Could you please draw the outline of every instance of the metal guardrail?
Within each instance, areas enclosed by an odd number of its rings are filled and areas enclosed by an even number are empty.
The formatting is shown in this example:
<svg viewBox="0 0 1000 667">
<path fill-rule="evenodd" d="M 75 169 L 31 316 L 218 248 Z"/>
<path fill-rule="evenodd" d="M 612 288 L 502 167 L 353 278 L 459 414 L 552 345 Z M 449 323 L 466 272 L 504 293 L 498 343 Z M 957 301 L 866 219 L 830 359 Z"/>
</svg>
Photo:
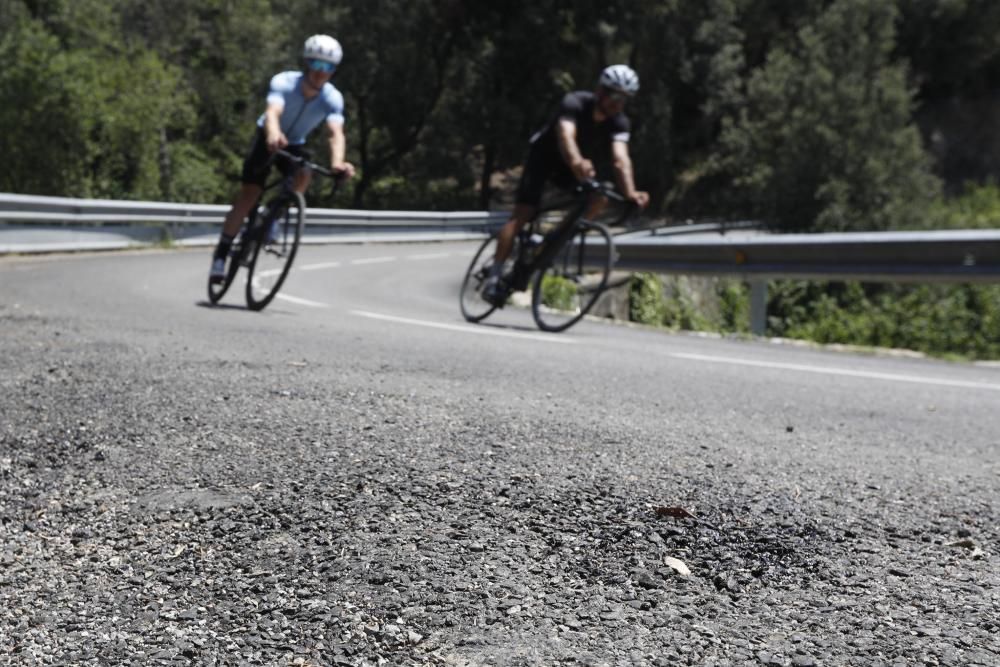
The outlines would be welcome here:
<svg viewBox="0 0 1000 667">
<path fill-rule="evenodd" d="M 22 253 L 79 250 L 115 249 L 166 243 L 184 246 L 210 245 L 215 243 L 228 205 L 214 205 L 47 197 L 0 193 L 0 253 Z M 375 211 L 309 208 L 303 243 L 318 243 L 370 241 L 443 240 L 479 237 L 506 221 L 509 214 L 502 212 L 431 212 Z"/>
<path fill-rule="evenodd" d="M 671 274 L 736 277 L 748 281 L 751 287 L 751 332 L 763 336 L 766 326 L 767 281 L 775 279 L 852 280 L 874 282 L 975 283 L 1000 283 L 1000 230 L 971 230 L 768 235 L 745 229 L 731 232 L 683 235 L 677 233 L 655 236 L 620 235 L 615 238 L 616 269 Z M 593 257 L 599 261 L 600 253 L 595 248 Z"/>
<path fill-rule="evenodd" d="M 797 278 L 823 280 L 853 280 L 882 282 L 1000 282 L 1000 230 L 956 230 L 948 231 L 759 235 L 732 234 L 710 238 L 652 238 L 616 239 L 617 267 L 663 273 L 706 275 L 728 275 L 754 280 Z"/>
</svg>

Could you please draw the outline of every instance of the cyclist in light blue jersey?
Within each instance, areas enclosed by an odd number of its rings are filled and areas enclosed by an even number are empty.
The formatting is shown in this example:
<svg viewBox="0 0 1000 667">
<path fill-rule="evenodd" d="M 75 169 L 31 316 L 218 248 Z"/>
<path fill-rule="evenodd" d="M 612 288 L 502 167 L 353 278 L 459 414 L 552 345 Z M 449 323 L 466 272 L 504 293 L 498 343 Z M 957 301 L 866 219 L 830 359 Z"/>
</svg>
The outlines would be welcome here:
<svg viewBox="0 0 1000 667">
<path fill-rule="evenodd" d="M 293 189 L 302 194 L 309 185 L 311 174 L 308 169 L 298 169 L 289 160 L 271 156 L 280 148 L 294 155 L 303 155 L 306 138 L 318 125 L 325 124 L 328 131 L 331 169 L 348 177 L 354 174 L 354 166 L 345 160 L 344 109 L 343 95 L 329 82 L 342 58 L 342 50 L 338 40 L 326 35 L 315 35 L 306 40 L 302 54 L 304 67 L 302 71 L 288 71 L 277 74 L 271 79 L 266 109 L 259 119 L 251 149 L 243 165 L 241 190 L 227 215 L 213 258 L 210 277 L 214 281 L 222 281 L 225 276 L 225 259 L 245 217 L 259 198 L 272 165 L 277 166 L 284 175 L 293 177 Z"/>
</svg>

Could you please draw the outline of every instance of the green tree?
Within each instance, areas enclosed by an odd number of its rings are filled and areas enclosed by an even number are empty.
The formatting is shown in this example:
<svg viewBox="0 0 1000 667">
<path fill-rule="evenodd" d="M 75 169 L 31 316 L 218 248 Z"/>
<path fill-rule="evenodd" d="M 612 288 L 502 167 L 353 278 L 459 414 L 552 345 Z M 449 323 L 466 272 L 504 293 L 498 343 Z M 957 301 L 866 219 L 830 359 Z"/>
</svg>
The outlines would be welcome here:
<svg viewBox="0 0 1000 667">
<path fill-rule="evenodd" d="M 169 167 L 169 194 L 177 200 L 222 202 L 229 199 L 238 182 L 240 167 L 258 116 L 263 112 L 268 83 L 271 76 L 281 70 L 299 68 L 298 55 L 301 44 L 286 11 L 277 12 L 271 0 L 118 0 L 122 5 L 120 10 L 121 32 L 135 49 L 152 49 L 163 62 L 183 73 L 180 83 L 186 90 L 191 109 L 181 123 L 170 124 L 162 134 L 161 153 L 165 154 Z"/>
<path fill-rule="evenodd" d="M 836 0 L 810 25 L 799 30 L 793 46 L 772 51 L 764 67 L 752 74 L 747 87 L 747 107 L 739 114 L 726 117 L 721 137 L 720 168 L 733 177 L 748 210 L 780 230 L 827 230 L 886 229 L 913 226 L 937 191 L 919 136 L 911 121 L 912 99 L 903 65 L 892 61 L 896 12 L 891 0 Z"/>
<path fill-rule="evenodd" d="M 91 0 L 74 3 L 50 2 L 42 13 L 40 3 L 35 5 L 34 17 L 25 4 L 0 41 L 0 56 L 11 65 L 0 71 L 0 87 L 5 103 L 0 109 L 1 145 L 9 167 L 0 183 L 2 189 L 28 193 L 123 198 L 164 198 L 161 141 L 166 130 L 191 125 L 192 117 L 180 70 L 163 63 L 156 54 L 118 39 L 105 4 Z"/>
<path fill-rule="evenodd" d="M 0 40 L 0 61 L 7 63 L 0 71 L 0 133 L 0 152 L 4 160 L 4 169 L 0 170 L 0 191 L 57 195 L 85 194 L 85 162 L 80 155 L 80 147 L 85 143 L 86 129 L 78 113 L 77 100 L 70 77 L 70 61 L 60 50 L 58 40 L 46 31 L 43 25 L 23 11 L 12 16 Z"/>
<path fill-rule="evenodd" d="M 901 11 L 900 29 L 897 52 L 911 63 L 919 105 L 916 118 L 934 159 L 935 172 L 945 181 L 950 194 L 960 193 L 967 180 L 982 183 L 1000 180 L 1000 91 L 997 86 L 1000 76 L 1000 5 L 990 0 L 898 0 Z"/>
</svg>

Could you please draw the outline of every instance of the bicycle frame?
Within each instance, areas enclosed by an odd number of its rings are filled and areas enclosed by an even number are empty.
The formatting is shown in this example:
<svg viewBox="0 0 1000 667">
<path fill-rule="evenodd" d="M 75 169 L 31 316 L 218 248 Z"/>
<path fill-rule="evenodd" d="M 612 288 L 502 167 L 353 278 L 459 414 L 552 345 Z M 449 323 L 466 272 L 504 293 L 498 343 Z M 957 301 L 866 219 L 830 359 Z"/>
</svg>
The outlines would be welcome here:
<svg viewBox="0 0 1000 667">
<path fill-rule="evenodd" d="M 596 181 L 587 181 L 578 186 L 574 198 L 568 202 L 564 201 L 540 209 L 532 220 L 520 234 L 523 240 L 538 232 L 539 221 L 544 213 L 562 208 L 567 202 L 571 207 L 554 229 L 545 235 L 532 258 L 528 262 L 523 261 L 523 245 L 519 252 L 515 264 L 514 272 L 510 280 L 514 289 L 520 291 L 526 289 L 530 278 L 536 270 L 549 265 L 563 249 L 564 245 L 573 237 L 577 230 L 577 226 L 591 202 L 592 195 L 596 194 L 620 202 L 627 201 L 612 189 Z M 585 253 L 582 248 L 577 259 L 582 269 Z"/>
<path fill-rule="evenodd" d="M 280 156 L 289 160 L 297 167 L 296 171 L 275 178 L 265 185 L 249 214 L 247 227 L 248 231 L 252 229 L 255 233 L 266 228 L 274 211 L 279 210 L 283 199 L 287 198 L 292 189 L 292 185 L 297 169 L 306 168 L 317 173 L 333 178 L 333 184 L 331 195 L 336 193 L 342 180 L 340 175 L 305 158 L 279 149 L 271 157 L 271 163 Z M 257 215 L 267 192 L 277 188 L 281 186 L 280 191 L 268 201 L 266 207 L 267 215 L 263 216 Z"/>
</svg>

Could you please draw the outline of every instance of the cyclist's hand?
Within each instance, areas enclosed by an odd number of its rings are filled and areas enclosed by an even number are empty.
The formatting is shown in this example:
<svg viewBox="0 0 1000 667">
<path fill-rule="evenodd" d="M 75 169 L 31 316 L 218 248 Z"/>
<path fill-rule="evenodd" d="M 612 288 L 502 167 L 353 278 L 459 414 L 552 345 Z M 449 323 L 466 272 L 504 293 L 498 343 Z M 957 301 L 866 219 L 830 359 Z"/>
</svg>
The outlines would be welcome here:
<svg viewBox="0 0 1000 667">
<path fill-rule="evenodd" d="M 354 165 L 348 162 L 341 162 L 343 163 L 331 165 L 331 169 L 339 178 L 348 179 L 352 178 L 355 174 L 355 169 Z"/>
<path fill-rule="evenodd" d="M 649 196 L 648 192 L 642 191 L 635 191 L 632 195 L 628 197 L 629 201 L 635 204 L 642 209 L 646 208 L 649 202 Z"/>
<path fill-rule="evenodd" d="M 279 131 L 276 135 L 269 135 L 267 139 L 267 148 L 272 153 L 287 146 L 288 142 L 287 138 L 284 133 Z"/>
<path fill-rule="evenodd" d="M 579 181 L 582 181 L 592 179 L 596 174 L 593 164 L 589 159 L 582 159 L 581 160 L 571 163 L 570 167 L 573 174 Z"/>
</svg>

